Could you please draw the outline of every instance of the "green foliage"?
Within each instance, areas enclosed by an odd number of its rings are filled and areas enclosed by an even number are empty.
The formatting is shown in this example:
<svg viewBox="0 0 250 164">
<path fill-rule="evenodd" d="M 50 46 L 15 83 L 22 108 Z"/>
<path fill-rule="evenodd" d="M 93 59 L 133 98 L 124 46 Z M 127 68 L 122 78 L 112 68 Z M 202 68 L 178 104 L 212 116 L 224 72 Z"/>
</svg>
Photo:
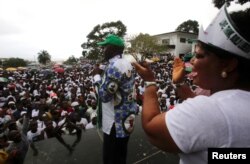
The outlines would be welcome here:
<svg viewBox="0 0 250 164">
<path fill-rule="evenodd" d="M 45 50 L 41 50 L 38 54 L 38 58 L 37 58 L 39 63 L 45 65 L 51 61 L 51 55 Z"/>
<path fill-rule="evenodd" d="M 248 2 L 250 2 L 250 0 L 213 0 L 213 3 L 215 7 L 219 9 L 226 3 L 228 3 L 230 6 L 230 2 L 233 2 L 234 1 L 242 5 Z"/>
<path fill-rule="evenodd" d="M 129 53 L 141 53 L 143 55 L 152 56 L 154 52 L 155 53 L 160 53 L 166 50 L 166 47 L 165 47 L 161 45 L 157 44 L 157 40 L 156 38 L 149 35 L 150 34 L 145 34 L 141 33 L 139 35 L 135 36 L 136 37 L 130 39 L 131 46 L 128 50 Z"/>
<path fill-rule="evenodd" d="M 100 59 L 101 55 L 101 50 L 97 43 L 104 40 L 107 35 L 112 33 L 121 37 L 124 37 L 126 33 L 126 26 L 120 21 L 116 21 L 118 22 L 108 22 L 101 25 L 96 25 L 93 29 L 87 36 L 87 42 L 84 43 L 80 46 L 84 49 L 82 53 L 83 57 L 85 57 L 89 59 Z M 89 51 L 86 51 L 87 50 Z"/>
<path fill-rule="evenodd" d="M 73 65 L 77 63 L 77 60 L 73 55 L 67 59 L 64 63 L 64 64 Z"/>
<path fill-rule="evenodd" d="M 87 52 L 88 51 L 84 50 L 82 51 L 82 55 L 85 59 L 86 58 Z"/>
<path fill-rule="evenodd" d="M 187 32 L 194 33 L 198 34 L 199 28 L 198 30 L 199 24 L 197 21 L 193 20 L 189 20 L 187 21 L 186 21 L 179 25 L 176 30 L 177 31 Z"/>
<path fill-rule="evenodd" d="M 10 58 L 4 61 L 3 62 L 2 64 L 4 68 L 11 67 L 26 67 L 28 63 L 28 62 L 23 59 L 19 58 Z"/>
</svg>

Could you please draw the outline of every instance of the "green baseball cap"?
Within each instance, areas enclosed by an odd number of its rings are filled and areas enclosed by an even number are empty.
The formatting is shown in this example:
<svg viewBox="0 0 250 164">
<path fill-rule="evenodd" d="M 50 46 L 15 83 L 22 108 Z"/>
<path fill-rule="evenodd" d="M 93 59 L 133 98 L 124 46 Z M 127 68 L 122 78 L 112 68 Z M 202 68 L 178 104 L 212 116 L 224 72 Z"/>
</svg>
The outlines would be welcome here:
<svg viewBox="0 0 250 164">
<path fill-rule="evenodd" d="M 113 45 L 121 47 L 124 47 L 124 40 L 116 35 L 112 34 L 109 34 L 105 39 L 103 42 L 96 43 L 101 46 L 109 45 Z"/>
</svg>

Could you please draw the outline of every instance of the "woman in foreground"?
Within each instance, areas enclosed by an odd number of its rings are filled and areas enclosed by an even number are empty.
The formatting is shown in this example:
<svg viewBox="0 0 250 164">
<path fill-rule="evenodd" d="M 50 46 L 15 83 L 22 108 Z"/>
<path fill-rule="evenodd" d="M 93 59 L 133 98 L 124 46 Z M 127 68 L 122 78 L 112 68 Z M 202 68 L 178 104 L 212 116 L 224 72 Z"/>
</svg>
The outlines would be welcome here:
<svg viewBox="0 0 250 164">
<path fill-rule="evenodd" d="M 144 95 L 142 115 L 142 125 L 151 143 L 164 151 L 172 153 L 179 153 L 181 164 L 200 164 L 207 163 L 207 156 L 208 148 L 221 148 L 250 147 L 250 112 L 249 108 L 250 104 L 250 23 L 250 12 L 249 7 L 245 12 L 230 14 L 227 13 L 226 7 L 223 7 L 210 26 L 205 31 L 199 30 L 198 42 L 195 48 L 195 58 L 193 64 L 193 83 L 203 88 L 211 91 L 211 96 L 197 96 L 186 100 L 182 103 L 175 106 L 173 110 L 163 113 L 160 112 L 159 105 L 157 98 L 157 87 L 154 82 L 155 82 L 154 74 L 147 63 L 135 63 L 133 64 L 138 73 L 145 82 L 146 87 Z"/>
</svg>

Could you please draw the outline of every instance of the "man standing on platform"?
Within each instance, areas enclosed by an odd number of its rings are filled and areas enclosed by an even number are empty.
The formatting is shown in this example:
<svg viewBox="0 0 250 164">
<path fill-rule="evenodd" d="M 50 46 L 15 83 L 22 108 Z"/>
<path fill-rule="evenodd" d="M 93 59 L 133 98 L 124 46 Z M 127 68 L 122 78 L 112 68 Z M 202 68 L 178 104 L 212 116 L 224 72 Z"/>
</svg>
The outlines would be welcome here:
<svg viewBox="0 0 250 164">
<path fill-rule="evenodd" d="M 101 69 L 97 66 L 93 71 L 94 81 L 98 83 L 99 85 L 98 97 L 102 107 L 102 121 L 103 139 L 104 137 L 103 146 L 103 164 L 126 164 L 127 148 L 130 134 L 132 133 L 134 125 L 135 114 L 136 108 L 136 104 L 133 96 L 135 79 L 132 73 L 133 68 L 130 62 L 123 58 L 124 45 L 124 41 L 119 37 L 110 33 L 103 42 L 98 43 L 98 45 L 102 46 L 104 51 L 104 60 L 108 62 L 108 64 L 105 69 L 103 73 Z"/>
</svg>

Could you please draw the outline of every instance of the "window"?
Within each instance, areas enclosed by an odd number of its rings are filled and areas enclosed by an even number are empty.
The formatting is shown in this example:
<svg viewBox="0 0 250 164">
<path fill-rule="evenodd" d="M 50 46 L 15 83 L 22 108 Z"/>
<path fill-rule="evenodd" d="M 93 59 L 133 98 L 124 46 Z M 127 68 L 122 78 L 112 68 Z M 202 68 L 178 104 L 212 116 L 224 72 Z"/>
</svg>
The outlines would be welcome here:
<svg viewBox="0 0 250 164">
<path fill-rule="evenodd" d="M 186 38 L 180 38 L 180 42 L 183 43 L 187 42 L 186 41 Z"/>
<path fill-rule="evenodd" d="M 171 44 L 170 43 L 170 39 L 163 39 L 162 42 L 162 44 L 167 45 Z"/>
</svg>

